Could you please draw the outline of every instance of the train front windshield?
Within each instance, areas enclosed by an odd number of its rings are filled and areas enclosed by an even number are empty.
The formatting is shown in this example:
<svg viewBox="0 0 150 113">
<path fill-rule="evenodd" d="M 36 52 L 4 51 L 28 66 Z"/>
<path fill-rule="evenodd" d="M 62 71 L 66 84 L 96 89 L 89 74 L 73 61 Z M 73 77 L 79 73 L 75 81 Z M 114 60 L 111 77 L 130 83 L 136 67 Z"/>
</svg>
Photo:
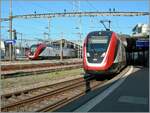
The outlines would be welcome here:
<svg viewBox="0 0 150 113">
<path fill-rule="evenodd" d="M 98 52 L 103 51 L 101 52 L 105 51 L 106 51 L 108 43 L 108 36 L 90 36 L 92 37 L 88 39 L 87 50 L 89 51 L 93 51 L 97 52 L 100 51 Z"/>
<path fill-rule="evenodd" d="M 87 50 L 87 58 L 89 62 L 94 63 L 100 63 L 104 57 L 105 56 L 105 52 L 106 52 L 108 47 L 110 38 L 111 38 L 112 32 L 108 31 L 103 32 L 105 31 L 101 32 L 93 32 L 88 35 L 87 44 L 86 46 Z"/>
<path fill-rule="evenodd" d="M 36 52 L 37 45 L 32 45 L 30 48 L 31 54 L 34 54 L 35 50 Z"/>
</svg>

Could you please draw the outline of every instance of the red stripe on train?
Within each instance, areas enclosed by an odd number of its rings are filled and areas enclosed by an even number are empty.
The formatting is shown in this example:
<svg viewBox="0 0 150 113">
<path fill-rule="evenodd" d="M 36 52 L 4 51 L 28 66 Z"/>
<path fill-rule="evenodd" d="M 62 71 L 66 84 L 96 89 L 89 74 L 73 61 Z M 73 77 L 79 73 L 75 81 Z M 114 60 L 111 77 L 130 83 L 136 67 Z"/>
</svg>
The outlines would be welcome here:
<svg viewBox="0 0 150 113">
<path fill-rule="evenodd" d="M 40 44 L 37 48 L 35 52 L 34 59 L 38 59 L 40 52 L 41 51 L 43 47 L 47 47 L 43 44 Z"/>
</svg>

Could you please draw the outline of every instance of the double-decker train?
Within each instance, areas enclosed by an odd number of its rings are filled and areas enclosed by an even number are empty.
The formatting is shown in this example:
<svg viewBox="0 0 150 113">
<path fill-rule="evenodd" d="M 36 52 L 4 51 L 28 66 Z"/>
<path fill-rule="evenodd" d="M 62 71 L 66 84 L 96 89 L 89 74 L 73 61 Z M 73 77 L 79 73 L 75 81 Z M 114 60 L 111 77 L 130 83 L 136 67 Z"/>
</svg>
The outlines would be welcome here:
<svg viewBox="0 0 150 113">
<path fill-rule="evenodd" d="M 33 60 L 40 59 L 48 59 L 59 58 L 60 56 L 60 52 L 61 50 L 59 46 L 48 45 L 43 43 L 39 43 L 41 44 L 35 44 L 31 46 L 28 52 L 27 56 L 28 58 Z M 63 47 L 62 50 L 61 55 L 62 53 L 63 58 L 72 58 L 76 57 L 76 54 L 74 49 L 72 48 Z"/>
<path fill-rule="evenodd" d="M 86 74 L 85 73 L 85 77 L 90 76 L 98 77 L 102 75 L 112 74 L 114 73 L 118 73 L 122 68 L 126 66 L 126 55 L 125 46 L 127 46 L 127 44 L 125 38 L 120 35 L 119 35 L 112 31 L 107 30 L 105 31 L 98 31 L 90 32 L 85 39 L 83 47 L 83 67 Z"/>
</svg>

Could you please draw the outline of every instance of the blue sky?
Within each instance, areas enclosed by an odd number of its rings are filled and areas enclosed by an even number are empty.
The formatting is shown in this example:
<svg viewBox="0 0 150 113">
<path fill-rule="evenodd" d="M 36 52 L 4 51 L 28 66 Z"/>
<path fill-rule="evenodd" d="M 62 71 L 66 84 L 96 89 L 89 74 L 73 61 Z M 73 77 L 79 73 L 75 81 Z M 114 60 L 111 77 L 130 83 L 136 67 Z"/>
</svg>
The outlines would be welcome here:
<svg viewBox="0 0 150 113">
<path fill-rule="evenodd" d="M 115 8 L 116 11 L 149 11 L 149 1 L 147 0 L 129 0 L 125 1 L 121 0 L 106 0 L 108 1 L 100 0 L 83 0 L 79 2 L 73 2 L 73 0 L 62 0 L 64 1 L 58 0 L 42 0 L 13 0 L 13 15 L 33 14 L 36 10 L 36 13 L 47 13 L 64 12 L 64 9 L 69 12 L 73 11 L 74 8 L 74 10 L 87 11 L 108 11 L 110 7 L 111 9 Z M 132 28 L 138 23 L 149 23 L 148 20 L 149 22 L 148 16 L 130 17 L 112 17 L 108 16 L 106 17 L 81 17 L 81 23 L 82 39 L 84 39 L 87 34 L 91 31 L 100 30 L 104 28 L 99 22 L 101 20 L 105 19 L 109 19 L 112 21 L 111 26 L 112 30 L 118 33 L 131 34 L 132 32 Z M 69 40 L 79 40 L 79 34 L 76 33 L 80 31 L 80 30 L 75 28 L 79 27 L 80 23 L 80 18 L 78 17 L 65 17 L 61 18 L 52 18 L 50 22 L 51 23 L 51 27 L 50 34 L 51 39 L 60 39 L 62 36 L 62 32 L 63 34 L 63 38 L 65 38 Z M 16 29 L 18 33 L 19 32 L 23 33 L 23 38 L 26 39 L 34 39 L 32 40 L 40 39 L 44 39 L 44 32 L 48 32 L 48 29 L 45 28 L 48 26 L 48 19 L 14 19 L 13 22 L 13 29 Z M 2 8 L 1 13 L 2 17 L 4 17 L 8 18 L 9 14 L 9 0 L 2 0 Z M 8 39 L 9 35 L 7 31 L 8 30 L 9 22 L 4 22 L 3 21 L 2 26 L 4 26 L 2 30 L 2 39 Z M 18 39 L 20 38 L 18 34 Z M 80 3 L 80 5 L 77 4 Z"/>
</svg>

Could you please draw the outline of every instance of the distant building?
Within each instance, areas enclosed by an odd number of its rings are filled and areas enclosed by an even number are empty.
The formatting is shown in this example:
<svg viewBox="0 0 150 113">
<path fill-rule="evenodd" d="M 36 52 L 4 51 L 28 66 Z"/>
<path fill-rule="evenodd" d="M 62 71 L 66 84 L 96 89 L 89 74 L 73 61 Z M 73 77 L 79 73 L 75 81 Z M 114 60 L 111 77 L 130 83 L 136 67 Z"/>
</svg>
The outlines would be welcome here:
<svg viewBox="0 0 150 113">
<path fill-rule="evenodd" d="M 132 33 L 133 37 L 149 37 L 150 29 L 150 25 L 148 24 L 138 24 L 132 29 L 133 35 Z"/>
</svg>

